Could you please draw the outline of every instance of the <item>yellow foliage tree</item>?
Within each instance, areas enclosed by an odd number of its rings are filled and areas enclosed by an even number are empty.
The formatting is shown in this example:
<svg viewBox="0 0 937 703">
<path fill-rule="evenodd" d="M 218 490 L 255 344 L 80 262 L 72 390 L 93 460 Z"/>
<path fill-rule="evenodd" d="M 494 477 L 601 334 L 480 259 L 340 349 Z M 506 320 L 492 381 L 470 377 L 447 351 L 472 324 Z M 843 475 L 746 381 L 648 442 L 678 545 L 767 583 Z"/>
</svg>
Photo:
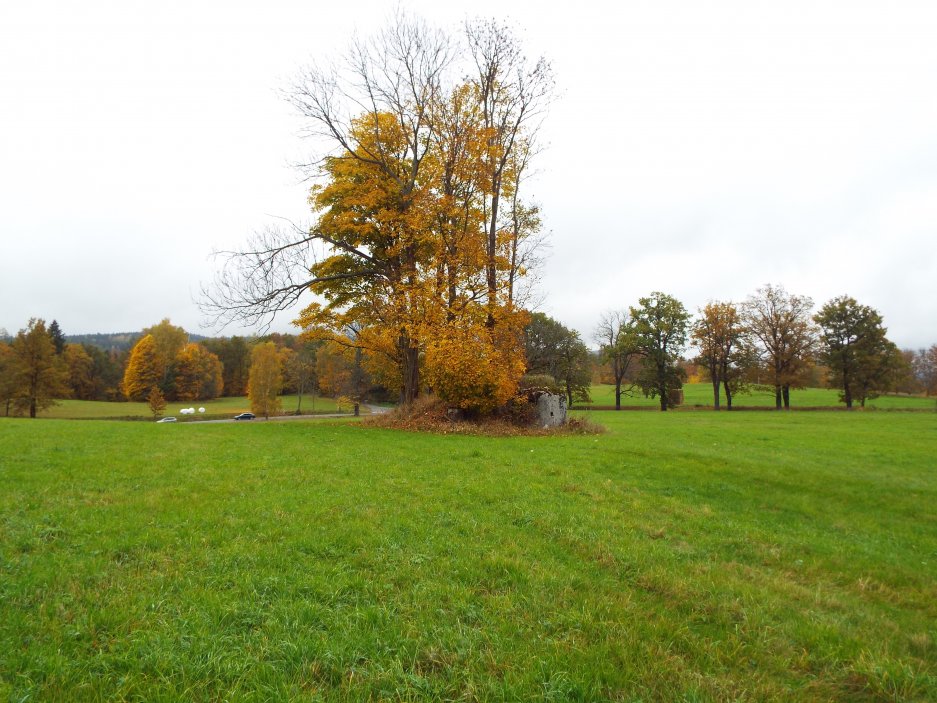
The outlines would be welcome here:
<svg viewBox="0 0 937 703">
<path fill-rule="evenodd" d="M 188 333 L 181 327 L 172 325 L 168 318 L 164 318 L 160 323 L 142 330 L 142 336 L 152 335 L 155 345 L 156 353 L 161 373 L 165 373 L 176 356 L 188 342 Z"/>
<path fill-rule="evenodd" d="M 163 377 L 163 368 L 160 363 L 155 340 L 152 335 L 147 334 L 137 342 L 131 351 L 121 386 L 123 393 L 131 401 L 145 401 L 153 388 L 158 386 Z"/>
<path fill-rule="evenodd" d="M 516 315 L 517 320 L 505 321 L 493 328 L 483 325 L 446 325 L 441 330 L 441 334 L 428 344 L 425 356 L 426 378 L 434 391 L 451 405 L 467 410 L 486 413 L 505 403 L 515 395 L 519 379 L 524 373 L 526 365 L 523 342 L 521 338 L 524 315 Z"/>
<path fill-rule="evenodd" d="M 266 342 L 255 345 L 252 351 L 250 374 L 248 384 L 248 394 L 252 411 L 267 418 L 280 412 L 280 400 L 278 396 L 283 384 L 281 361 L 281 356 L 274 342 Z"/>
<path fill-rule="evenodd" d="M 175 395 L 178 400 L 204 400 L 216 398 L 221 395 L 223 388 L 222 365 L 218 357 L 206 349 L 203 345 L 195 343 L 188 343 L 177 353 L 172 365 Z"/>
<path fill-rule="evenodd" d="M 93 373 L 94 369 L 94 361 L 82 345 L 78 344 L 65 344 L 62 355 L 68 374 L 68 384 L 74 398 L 85 400 L 92 399 L 94 391 Z"/>
<path fill-rule="evenodd" d="M 306 289 L 317 297 L 295 320 L 307 336 L 352 345 L 366 354 L 363 364 L 378 378 L 399 389 L 401 403 L 411 402 L 425 385 L 420 375 L 427 372 L 434 389 L 453 405 L 489 410 L 510 397 L 523 370 L 522 315 L 521 280 L 536 262 L 530 252 L 540 224 L 537 208 L 518 197 L 534 148 L 534 133 L 553 84 L 549 65 L 542 60 L 530 65 L 511 31 L 496 23 L 467 23 L 464 55 L 472 59 L 466 71 L 448 71 L 454 53 L 448 37 L 404 16 L 372 41 L 357 45 L 345 73 L 309 72 L 298 84 L 290 99 L 313 124 L 310 130 L 334 140 L 312 175 L 318 179 L 308 198 L 317 218 L 309 231 L 265 232 L 245 251 L 232 257 L 202 308 L 221 317 L 255 323 L 293 305 Z M 469 76 L 460 82 L 446 82 L 448 75 Z"/>
</svg>

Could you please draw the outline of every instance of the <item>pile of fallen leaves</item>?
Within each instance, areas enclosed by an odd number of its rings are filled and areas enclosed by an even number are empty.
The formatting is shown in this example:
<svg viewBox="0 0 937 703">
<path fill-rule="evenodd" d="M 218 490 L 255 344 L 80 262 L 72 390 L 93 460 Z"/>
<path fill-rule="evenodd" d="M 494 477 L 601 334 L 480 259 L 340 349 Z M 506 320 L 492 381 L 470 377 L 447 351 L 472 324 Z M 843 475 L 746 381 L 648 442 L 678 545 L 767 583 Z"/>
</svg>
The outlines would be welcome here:
<svg viewBox="0 0 937 703">
<path fill-rule="evenodd" d="M 580 434 L 587 435 L 604 433 L 605 428 L 585 418 L 570 418 L 564 427 L 543 428 L 518 419 L 517 414 L 466 415 L 459 413 L 454 418 L 445 403 L 435 396 L 422 396 L 409 405 L 397 408 L 390 412 L 365 417 L 365 426 L 444 434 L 459 434 L 493 436 L 546 436 Z"/>
</svg>

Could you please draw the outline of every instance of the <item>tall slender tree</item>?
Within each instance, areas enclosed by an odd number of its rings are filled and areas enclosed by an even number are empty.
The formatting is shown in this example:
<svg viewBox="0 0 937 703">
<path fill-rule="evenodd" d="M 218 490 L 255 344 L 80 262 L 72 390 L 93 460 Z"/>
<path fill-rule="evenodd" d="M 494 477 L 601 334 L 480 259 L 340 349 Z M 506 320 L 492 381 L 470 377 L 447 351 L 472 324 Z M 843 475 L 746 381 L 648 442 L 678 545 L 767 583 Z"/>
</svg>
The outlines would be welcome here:
<svg viewBox="0 0 937 703">
<path fill-rule="evenodd" d="M 252 351 L 252 358 L 248 388 L 248 394 L 252 411 L 269 419 L 270 415 L 278 414 L 280 410 L 280 401 L 279 394 L 283 383 L 280 353 L 273 342 L 263 342 L 255 345 Z"/>
<path fill-rule="evenodd" d="M 727 409 L 731 410 L 733 397 L 739 388 L 751 363 L 751 356 L 747 332 L 738 309 L 732 302 L 711 302 L 699 311 L 700 315 L 692 328 L 692 339 L 700 352 L 698 359 L 708 369 L 713 389 L 714 410 L 720 410 L 720 386 L 724 387 Z"/>
<path fill-rule="evenodd" d="M 600 344 L 600 358 L 610 366 L 615 387 L 615 402 L 616 410 L 621 410 L 622 385 L 634 362 L 640 355 L 640 348 L 635 333 L 633 322 L 625 311 L 618 310 L 604 313 L 594 334 L 594 340 Z"/>
<path fill-rule="evenodd" d="M 0 412 L 4 416 L 9 416 L 13 407 L 13 402 L 16 395 L 16 389 L 18 381 L 18 374 L 15 363 L 16 356 L 11 345 L 4 341 L 0 341 Z"/>
<path fill-rule="evenodd" d="M 129 401 L 145 401 L 149 395 L 153 387 L 159 386 L 163 379 L 164 372 L 155 339 L 152 334 L 147 334 L 137 342 L 131 351 L 121 385 L 122 391 Z"/>
<path fill-rule="evenodd" d="M 60 355 L 64 352 L 66 343 L 66 338 L 57 320 L 53 320 L 48 328 L 49 335 L 53 342 L 56 354 Z"/>
</svg>

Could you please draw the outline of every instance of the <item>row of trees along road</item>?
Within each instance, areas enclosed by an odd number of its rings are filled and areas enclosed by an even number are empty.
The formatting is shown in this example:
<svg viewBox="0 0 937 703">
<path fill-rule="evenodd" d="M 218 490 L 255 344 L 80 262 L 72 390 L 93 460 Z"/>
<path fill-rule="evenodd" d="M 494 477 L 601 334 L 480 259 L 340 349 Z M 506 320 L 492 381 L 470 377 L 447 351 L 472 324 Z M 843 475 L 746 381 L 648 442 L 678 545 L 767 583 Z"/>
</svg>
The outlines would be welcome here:
<svg viewBox="0 0 937 703">
<path fill-rule="evenodd" d="M 470 21 L 458 37 L 438 31 L 399 13 L 394 22 L 373 40 L 354 43 L 344 62 L 333 70 L 309 69 L 298 79 L 288 98 L 306 120 L 317 151 L 306 172 L 316 180 L 309 197 L 315 220 L 309 229 L 289 226 L 264 230 L 244 251 L 229 255 L 214 284 L 203 291 L 202 310 L 220 320 L 262 325 L 310 291 L 319 298 L 303 310 L 297 322 L 305 334 L 363 352 L 369 372 L 385 386 L 399 388 L 400 402 L 409 403 L 426 384 L 453 406 L 486 412 L 512 398 L 525 368 L 523 332 L 530 316 L 525 312 L 528 273 L 537 263 L 540 221 L 537 207 L 522 198 L 524 183 L 536 151 L 536 132 L 554 87 L 551 69 L 545 60 L 528 61 L 512 32 L 496 22 Z"/>
<path fill-rule="evenodd" d="M 809 370 L 818 362 L 828 368 L 830 384 L 841 389 L 841 398 L 848 409 L 864 402 L 886 388 L 895 387 L 897 378 L 904 373 L 926 379 L 929 356 L 937 357 L 937 346 L 916 353 L 902 353 L 887 337 L 880 313 L 848 296 L 834 298 L 814 314 L 811 298 L 788 293 L 782 286 L 766 285 L 740 305 L 725 301 L 711 302 L 701 309 L 695 322 L 678 300 L 660 292 L 640 299 L 637 307 L 605 314 L 595 332 L 602 358 L 609 365 L 616 388 L 616 408 L 621 408 L 621 396 L 639 386 L 645 394 L 660 397 L 661 409 L 666 410 L 674 391 L 682 386 L 686 375 L 680 361 L 690 339 L 699 351 L 696 361 L 705 367 L 712 382 L 714 409 L 720 409 L 721 389 L 731 410 L 733 397 L 753 385 L 774 387 L 776 408 L 790 408 L 790 389 L 805 387 Z M 929 391 L 932 384 L 925 381 L 922 386 Z M 635 381 L 624 389 L 627 378 Z"/>
</svg>

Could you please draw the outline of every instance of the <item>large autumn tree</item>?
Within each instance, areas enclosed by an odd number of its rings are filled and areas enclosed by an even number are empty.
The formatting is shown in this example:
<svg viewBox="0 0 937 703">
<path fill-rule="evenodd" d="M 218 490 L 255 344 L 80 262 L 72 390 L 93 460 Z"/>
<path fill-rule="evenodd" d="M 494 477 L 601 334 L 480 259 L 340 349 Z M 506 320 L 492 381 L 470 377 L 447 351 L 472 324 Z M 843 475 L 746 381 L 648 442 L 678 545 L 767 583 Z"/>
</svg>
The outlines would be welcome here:
<svg viewBox="0 0 937 703">
<path fill-rule="evenodd" d="M 731 411 L 733 397 L 741 388 L 748 370 L 754 363 L 754 355 L 751 350 L 748 331 L 743 322 L 740 311 L 733 303 L 716 301 L 709 303 L 699 311 L 699 317 L 692 327 L 692 339 L 699 351 L 698 361 L 708 370 L 713 389 L 714 409 L 720 410 L 721 385 L 726 397 L 726 408 Z"/>
<path fill-rule="evenodd" d="M 817 338 L 817 331 L 811 315 L 813 304 L 812 298 L 788 293 L 782 286 L 769 284 L 761 288 L 742 305 L 742 313 L 744 324 L 756 343 L 761 359 L 775 392 L 776 409 L 790 408 L 790 389 L 805 386 L 805 374 L 814 356 Z"/>
<path fill-rule="evenodd" d="M 26 329 L 20 331 L 11 344 L 13 355 L 12 365 L 13 383 L 13 404 L 17 414 L 27 414 L 31 418 L 35 418 L 39 412 L 55 404 L 56 399 L 66 397 L 69 392 L 67 384 L 67 371 L 61 359 L 56 353 L 55 343 L 48 331 L 43 319 L 31 319 Z"/>
<path fill-rule="evenodd" d="M 250 373 L 248 384 L 248 395 L 252 411 L 269 419 L 270 415 L 277 415 L 280 410 L 280 403 L 279 394 L 283 384 L 281 356 L 276 344 L 272 342 L 263 342 L 255 345 L 252 350 L 252 355 Z"/>
<path fill-rule="evenodd" d="M 130 354 L 121 385 L 121 389 L 128 400 L 137 401 L 145 401 L 154 387 L 158 387 L 163 379 L 164 369 L 155 339 L 152 334 L 146 334 L 135 344 Z"/>
<path fill-rule="evenodd" d="M 488 410 L 512 397 L 524 368 L 522 336 L 527 316 L 518 306 L 520 286 L 532 263 L 539 221 L 537 209 L 519 196 L 534 148 L 536 128 L 553 83 L 545 61 L 527 62 L 515 37 L 503 25 L 470 22 L 464 36 L 465 54 L 474 60 L 470 71 L 453 64 L 458 51 L 453 38 L 399 14 L 388 28 L 372 40 L 355 43 L 345 64 L 334 70 L 305 72 L 291 93 L 291 101 L 309 123 L 309 130 L 331 146 L 313 158 L 309 174 L 318 181 L 309 194 L 315 222 L 309 229 L 269 230 L 259 235 L 251 247 L 230 257 L 212 289 L 205 291 L 203 309 L 225 319 L 259 323 L 296 302 L 307 290 L 316 296 L 296 321 L 308 335 L 354 345 L 376 361 L 365 362 L 394 368 L 380 377 L 399 389 L 402 403 L 415 398 L 427 381 L 447 402 L 467 409 Z M 352 326 L 361 331 L 351 341 L 344 332 Z"/>
<path fill-rule="evenodd" d="M 198 343 L 188 343 L 179 350 L 172 361 L 170 370 L 173 380 L 174 397 L 179 400 L 206 400 L 213 399 L 221 395 L 223 389 L 222 364 L 217 356 Z"/>
</svg>

